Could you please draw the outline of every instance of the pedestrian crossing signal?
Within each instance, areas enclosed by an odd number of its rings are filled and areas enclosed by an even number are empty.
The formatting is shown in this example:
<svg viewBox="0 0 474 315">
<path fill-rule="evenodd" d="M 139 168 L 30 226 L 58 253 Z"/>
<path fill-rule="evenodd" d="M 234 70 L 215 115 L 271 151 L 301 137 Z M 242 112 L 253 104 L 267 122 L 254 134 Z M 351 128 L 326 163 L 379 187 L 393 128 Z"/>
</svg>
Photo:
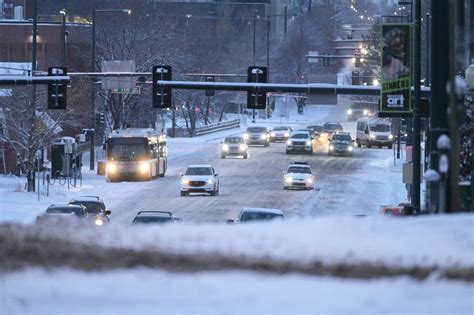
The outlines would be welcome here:
<svg viewBox="0 0 474 315">
<path fill-rule="evenodd" d="M 54 82 L 48 84 L 48 99 L 47 108 L 55 110 L 62 110 L 66 109 L 67 101 L 67 84 L 65 83 Z M 63 67 L 48 67 L 48 76 L 67 76 L 67 68 Z"/>
</svg>

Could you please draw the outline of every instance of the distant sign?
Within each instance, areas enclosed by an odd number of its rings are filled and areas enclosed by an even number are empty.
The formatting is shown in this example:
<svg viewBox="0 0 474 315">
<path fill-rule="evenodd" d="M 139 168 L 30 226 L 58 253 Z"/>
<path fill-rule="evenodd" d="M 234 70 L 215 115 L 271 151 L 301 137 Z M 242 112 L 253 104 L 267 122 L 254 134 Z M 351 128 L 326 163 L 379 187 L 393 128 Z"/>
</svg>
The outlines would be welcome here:
<svg viewBox="0 0 474 315">
<path fill-rule="evenodd" d="M 137 86 L 133 88 L 120 88 L 112 89 L 111 92 L 115 94 L 140 94 L 140 88 L 141 87 Z"/>
<path fill-rule="evenodd" d="M 101 79 L 102 85 L 102 89 L 107 90 L 121 89 L 128 88 L 130 89 L 135 87 L 135 77 L 118 76 L 116 77 L 105 77 Z M 136 67 L 134 60 L 106 60 L 102 61 L 101 68 L 102 72 L 135 72 Z"/>
<path fill-rule="evenodd" d="M 379 117 L 401 117 L 412 116 L 411 88 L 412 84 L 411 45 L 411 29 L 410 24 L 383 24 L 381 27 L 381 40 L 382 44 L 381 65 L 381 88 Z"/>
</svg>

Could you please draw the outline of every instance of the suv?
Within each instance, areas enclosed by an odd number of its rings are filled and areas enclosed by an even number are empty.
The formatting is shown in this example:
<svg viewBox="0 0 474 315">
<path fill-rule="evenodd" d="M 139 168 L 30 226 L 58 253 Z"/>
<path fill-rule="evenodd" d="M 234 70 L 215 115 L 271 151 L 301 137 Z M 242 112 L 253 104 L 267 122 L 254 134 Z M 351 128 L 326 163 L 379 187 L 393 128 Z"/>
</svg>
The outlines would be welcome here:
<svg viewBox="0 0 474 315">
<path fill-rule="evenodd" d="M 73 199 L 69 203 L 69 205 L 82 205 L 86 207 L 88 212 L 89 216 L 94 216 L 98 221 L 99 219 L 103 221 L 103 223 L 109 223 L 110 221 L 109 216 L 111 215 L 111 211 L 107 209 L 104 203 L 99 196 L 80 196 L 80 197 Z"/>
<path fill-rule="evenodd" d="M 348 132 L 339 132 L 335 134 L 334 134 L 330 142 L 328 153 L 328 155 L 334 155 L 336 154 L 353 156 L 354 143 L 354 140 L 353 140 Z"/>
<path fill-rule="evenodd" d="M 228 156 L 241 156 L 245 159 L 249 158 L 248 157 L 248 146 L 245 142 L 243 138 L 239 136 L 232 136 L 230 137 L 226 137 L 224 141 L 221 145 L 221 158 L 224 159 Z"/>
<path fill-rule="evenodd" d="M 219 194 L 219 179 L 217 174 L 214 169 L 211 165 L 192 165 L 188 166 L 184 174 L 181 174 L 182 177 L 181 182 L 181 187 L 180 192 L 181 196 L 186 196 L 192 193 L 208 193 L 212 196 L 215 196 Z"/>
<path fill-rule="evenodd" d="M 291 130 L 291 127 L 285 126 L 277 126 L 279 127 L 274 127 L 270 133 L 270 141 L 274 142 L 279 141 L 285 141 L 289 138 Z"/>
<path fill-rule="evenodd" d="M 274 219 L 284 219 L 283 213 L 280 209 L 262 208 L 243 208 L 240 212 L 237 220 L 229 219 L 228 218 L 227 223 L 245 222 L 252 221 L 262 221 L 262 220 L 266 221 Z"/>
<path fill-rule="evenodd" d="M 137 224 L 160 223 L 181 223 L 183 219 L 173 216 L 172 212 L 160 211 L 139 211 L 133 220 L 132 224 Z"/>
<path fill-rule="evenodd" d="M 333 134 L 343 131 L 343 129 L 342 125 L 338 122 L 334 123 L 335 122 L 327 122 L 324 124 L 324 128 L 327 135 L 327 138 L 330 140 Z"/>
<path fill-rule="evenodd" d="M 256 144 L 263 145 L 267 148 L 270 144 L 270 137 L 268 131 L 266 127 L 248 127 L 245 132 L 243 136 L 247 144 Z"/>
<path fill-rule="evenodd" d="M 300 152 L 309 154 L 313 154 L 312 140 L 310 135 L 309 132 L 305 131 L 297 131 L 292 133 L 286 144 L 286 154 L 289 154 L 295 152 Z"/>
<path fill-rule="evenodd" d="M 314 176 L 309 165 L 305 162 L 296 162 L 289 165 L 287 171 L 284 175 L 284 182 L 283 187 L 285 190 L 291 188 L 314 189 Z"/>
<path fill-rule="evenodd" d="M 86 207 L 81 205 L 59 204 L 52 204 L 47 208 L 46 212 L 40 215 L 36 219 L 36 223 L 46 222 L 57 223 L 62 220 L 75 220 L 79 219 L 81 220 L 88 219 L 88 215 Z"/>
</svg>

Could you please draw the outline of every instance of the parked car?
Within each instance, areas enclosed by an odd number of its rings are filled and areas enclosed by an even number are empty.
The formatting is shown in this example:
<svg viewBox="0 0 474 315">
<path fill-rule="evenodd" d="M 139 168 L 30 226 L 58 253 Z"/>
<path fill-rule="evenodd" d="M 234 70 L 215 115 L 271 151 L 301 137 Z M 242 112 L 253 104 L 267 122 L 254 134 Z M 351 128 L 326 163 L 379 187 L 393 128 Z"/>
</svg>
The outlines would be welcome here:
<svg viewBox="0 0 474 315">
<path fill-rule="evenodd" d="M 71 205 L 82 205 L 86 207 L 88 212 L 89 216 L 94 216 L 98 220 L 103 220 L 103 223 L 109 223 L 110 221 L 111 210 L 107 209 L 104 202 L 100 198 L 99 196 L 80 196 L 80 197 L 73 199 L 68 203 Z M 99 221 L 96 222 L 99 223 Z"/>
<path fill-rule="evenodd" d="M 305 131 L 294 131 L 290 136 L 286 144 L 286 154 L 294 153 L 297 152 L 302 153 L 313 154 L 313 149 L 311 136 L 310 136 L 309 132 Z"/>
<path fill-rule="evenodd" d="M 315 179 L 314 175 L 312 173 L 310 166 L 305 162 L 296 162 L 289 164 L 287 171 L 284 173 L 283 184 L 283 188 L 286 190 L 291 188 L 302 189 L 314 189 L 314 185 Z"/>
<path fill-rule="evenodd" d="M 328 155 L 346 155 L 351 156 L 353 155 L 354 147 L 354 140 L 353 140 L 348 132 L 339 132 L 335 134 L 334 134 L 331 140 L 330 139 L 330 144 L 328 150 Z"/>
<path fill-rule="evenodd" d="M 219 194 L 219 180 L 218 175 L 215 171 L 211 165 L 202 164 L 204 165 L 194 165 L 188 166 L 185 172 L 181 174 L 181 188 L 180 190 L 181 196 L 186 196 L 192 193 L 207 193 L 211 195 L 211 196 L 215 196 Z"/>
<path fill-rule="evenodd" d="M 263 145 L 267 148 L 270 144 L 270 136 L 266 127 L 253 126 L 247 128 L 246 131 L 243 136 L 243 137 L 248 145 L 252 144 Z"/>
<path fill-rule="evenodd" d="M 264 208 L 243 208 L 240 212 L 237 219 L 228 219 L 226 223 L 248 222 L 253 221 L 266 221 L 276 219 L 285 219 L 282 211 L 278 209 Z"/>
<path fill-rule="evenodd" d="M 324 124 L 324 128 L 327 135 L 327 139 L 329 140 L 333 137 L 331 136 L 337 132 L 339 132 L 343 131 L 343 129 L 342 125 L 338 122 L 327 122 Z"/>
<path fill-rule="evenodd" d="M 175 217 L 171 212 L 161 211 L 139 211 L 133 220 L 132 224 L 154 224 L 159 223 L 157 224 L 164 223 L 181 223 L 182 219 L 178 217 Z"/>
<path fill-rule="evenodd" d="M 270 133 L 270 141 L 274 142 L 279 141 L 286 141 L 289 137 L 292 129 L 288 126 L 279 126 L 273 128 Z"/>
<path fill-rule="evenodd" d="M 247 159 L 249 154 L 248 150 L 249 152 L 248 146 L 242 136 L 232 136 L 230 137 L 226 137 L 222 143 L 221 144 L 221 158 L 224 159 L 228 156 L 241 156 L 245 159 Z"/>
</svg>

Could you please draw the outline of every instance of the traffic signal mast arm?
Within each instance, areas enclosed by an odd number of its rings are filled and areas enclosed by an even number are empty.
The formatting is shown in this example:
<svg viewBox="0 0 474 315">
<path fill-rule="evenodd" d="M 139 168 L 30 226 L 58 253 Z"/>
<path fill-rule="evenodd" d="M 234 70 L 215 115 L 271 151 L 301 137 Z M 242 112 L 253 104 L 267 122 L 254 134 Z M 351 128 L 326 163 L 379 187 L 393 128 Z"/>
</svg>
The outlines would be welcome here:
<svg viewBox="0 0 474 315">
<path fill-rule="evenodd" d="M 0 75 L 0 86 L 24 85 L 37 84 L 50 84 L 57 83 L 70 84 L 70 76 L 33 76 L 35 77 L 30 76 L 10 75 Z"/>
<path fill-rule="evenodd" d="M 206 82 L 184 81 L 163 81 L 159 80 L 157 85 L 169 87 L 173 89 L 215 90 L 240 91 L 253 91 L 258 90 L 264 92 L 286 92 L 319 94 L 341 94 L 364 95 L 380 95 L 380 86 L 365 86 L 343 85 L 320 83 L 298 84 L 259 83 L 229 82 Z M 429 96 L 430 91 L 430 87 L 422 87 L 422 96 Z"/>
</svg>

